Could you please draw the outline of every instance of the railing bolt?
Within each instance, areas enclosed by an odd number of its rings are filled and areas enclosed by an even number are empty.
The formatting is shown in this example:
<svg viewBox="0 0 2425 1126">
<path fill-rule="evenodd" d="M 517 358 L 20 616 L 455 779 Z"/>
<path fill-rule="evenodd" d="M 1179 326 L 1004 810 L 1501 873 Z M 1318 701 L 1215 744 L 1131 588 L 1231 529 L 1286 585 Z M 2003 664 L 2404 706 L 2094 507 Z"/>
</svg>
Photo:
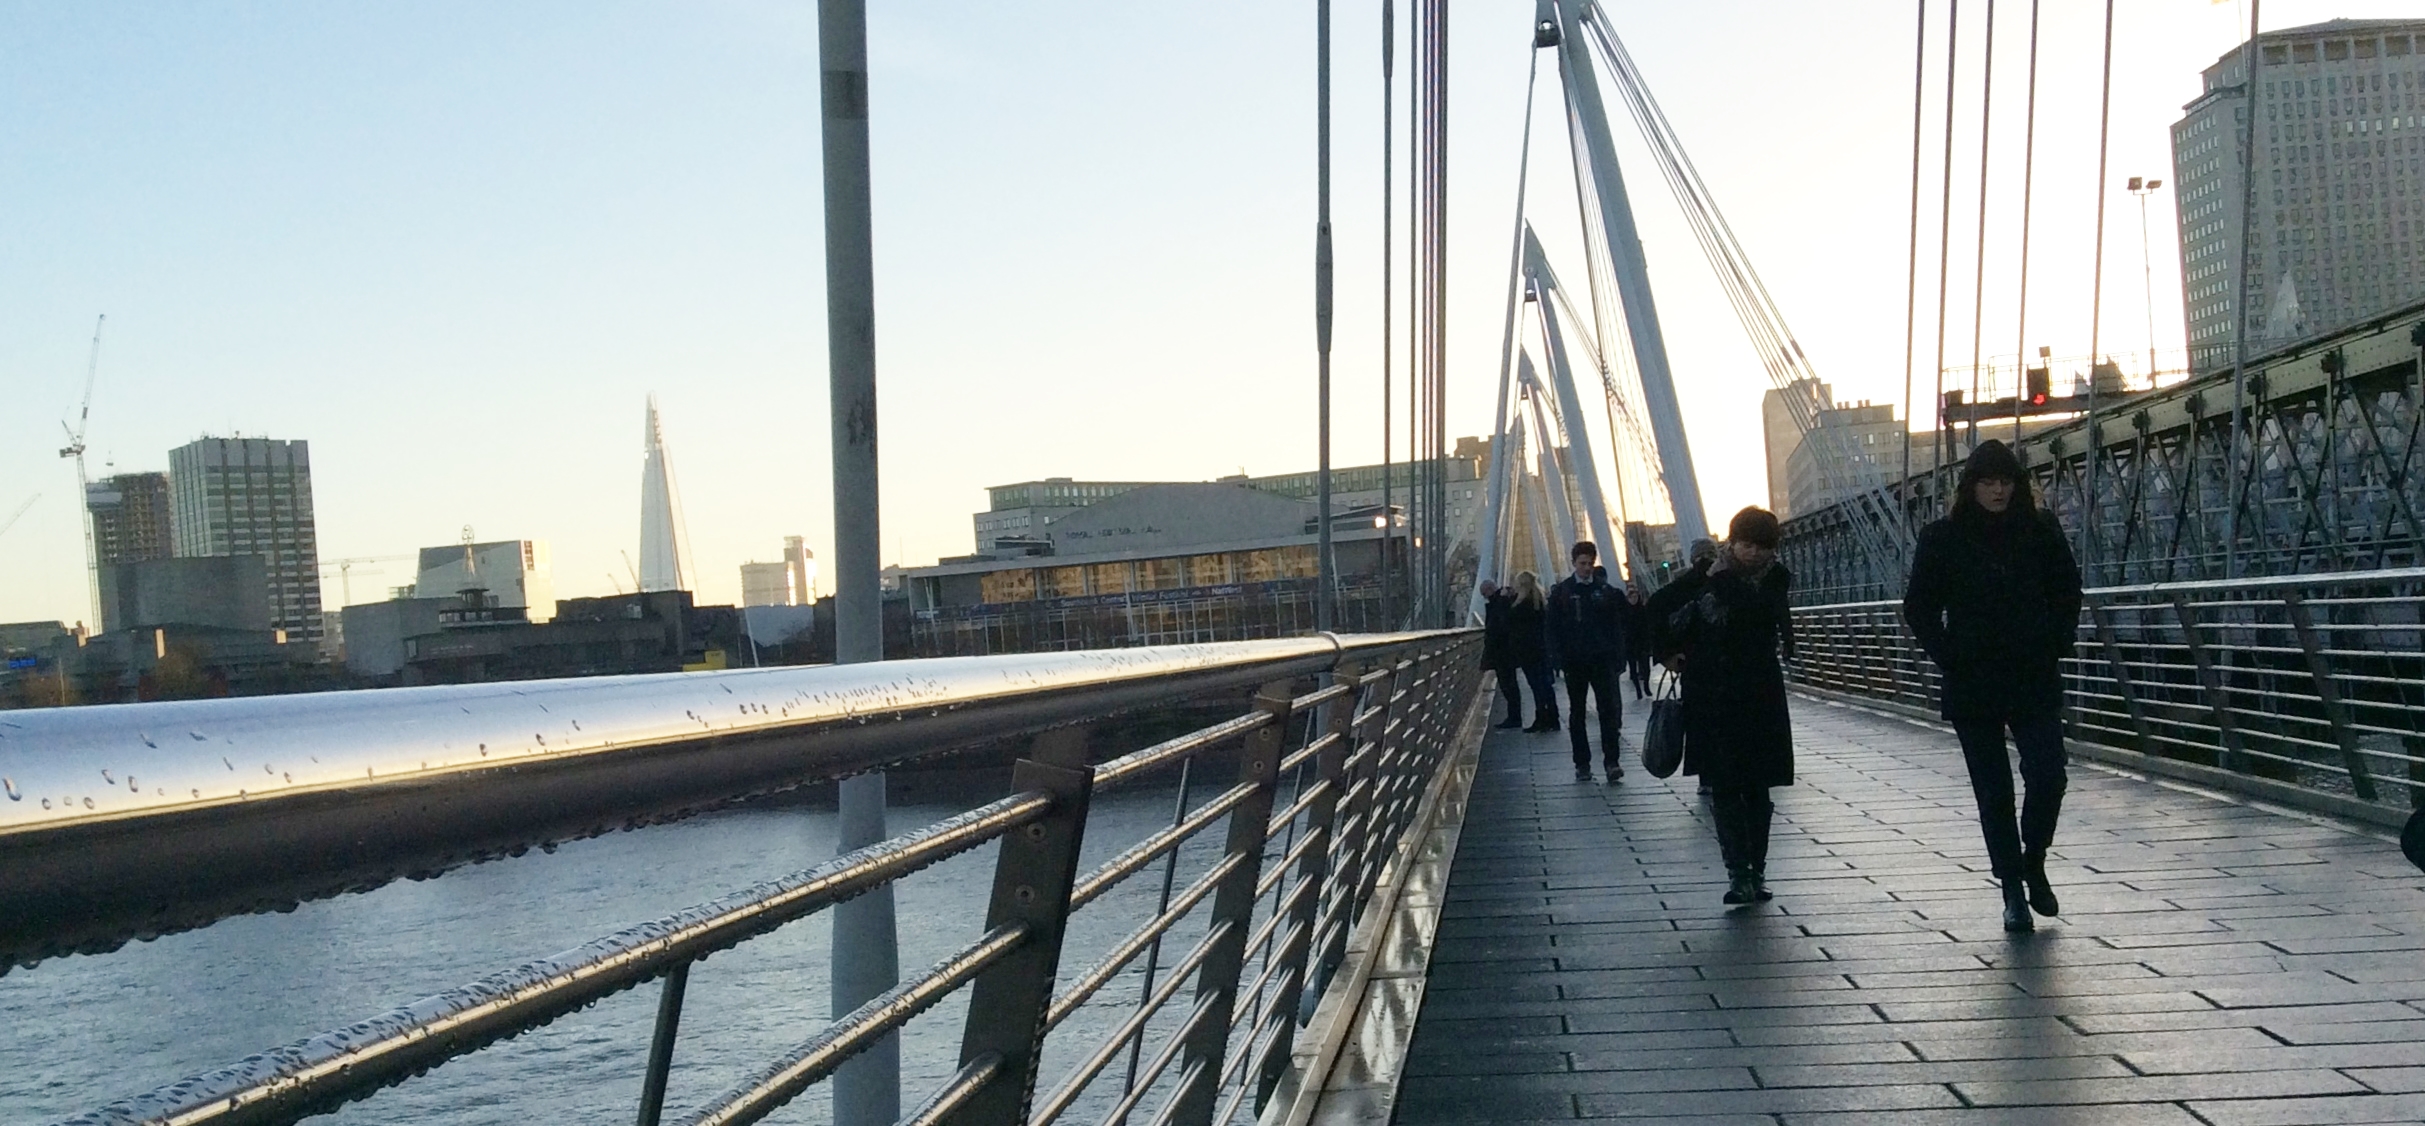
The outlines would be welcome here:
<svg viewBox="0 0 2425 1126">
<path fill-rule="evenodd" d="M 1032 904 L 1035 898 L 1035 892 L 1032 886 L 1026 885 L 1020 885 L 1014 891 L 1014 899 L 1022 906 Z"/>
</svg>

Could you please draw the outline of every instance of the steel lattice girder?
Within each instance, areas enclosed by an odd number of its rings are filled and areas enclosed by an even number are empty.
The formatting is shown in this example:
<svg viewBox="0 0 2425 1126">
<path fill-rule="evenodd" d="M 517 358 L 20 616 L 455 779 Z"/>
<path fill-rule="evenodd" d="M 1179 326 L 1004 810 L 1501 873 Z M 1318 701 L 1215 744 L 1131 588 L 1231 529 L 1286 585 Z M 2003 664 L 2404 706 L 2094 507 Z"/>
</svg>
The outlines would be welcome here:
<svg viewBox="0 0 2425 1126">
<path fill-rule="evenodd" d="M 2247 576 L 2407 566 L 2425 561 L 2425 428 L 2420 423 L 2420 334 L 2425 334 L 2425 303 L 2363 326 L 2264 357 L 2248 367 L 2240 442 L 2232 441 L 2233 372 L 2222 370 L 2179 385 L 2119 399 L 2092 431 L 2085 419 L 2026 437 L 2017 449 L 2047 507 L 2062 521 L 2092 585 L 2225 578 L 2232 567 L 2233 449 L 2243 461 L 2238 480 L 2238 567 Z M 1901 591 L 1901 574 L 1882 574 L 1856 540 L 1850 514 L 1839 505 L 1792 517 L 1785 525 L 1784 558 L 1797 575 L 1797 600 L 1808 603 L 1894 596 Z M 1954 469 L 1907 480 L 1897 491 L 1914 528 L 1946 510 Z M 2098 460 L 2092 474 L 2084 452 L 2092 447 Z"/>
</svg>

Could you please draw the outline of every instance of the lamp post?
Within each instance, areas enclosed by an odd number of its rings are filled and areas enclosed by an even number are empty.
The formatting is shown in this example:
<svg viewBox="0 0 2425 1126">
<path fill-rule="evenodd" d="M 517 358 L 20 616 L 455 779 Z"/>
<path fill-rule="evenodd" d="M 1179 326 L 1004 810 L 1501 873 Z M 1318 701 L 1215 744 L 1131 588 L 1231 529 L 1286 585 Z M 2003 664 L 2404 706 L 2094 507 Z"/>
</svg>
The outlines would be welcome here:
<svg viewBox="0 0 2425 1126">
<path fill-rule="evenodd" d="M 2151 388 L 2154 384 L 2157 367 L 2157 347 L 2153 327 L 2152 290 L 2152 266 L 2149 248 L 2147 209 L 2147 197 L 2163 186 L 2162 179 L 2144 179 L 2134 176 L 2127 181 L 2127 190 L 2138 198 L 2142 224 L 2143 300 L 2145 310 L 2149 349 L 2149 363 L 2148 376 Z"/>
</svg>

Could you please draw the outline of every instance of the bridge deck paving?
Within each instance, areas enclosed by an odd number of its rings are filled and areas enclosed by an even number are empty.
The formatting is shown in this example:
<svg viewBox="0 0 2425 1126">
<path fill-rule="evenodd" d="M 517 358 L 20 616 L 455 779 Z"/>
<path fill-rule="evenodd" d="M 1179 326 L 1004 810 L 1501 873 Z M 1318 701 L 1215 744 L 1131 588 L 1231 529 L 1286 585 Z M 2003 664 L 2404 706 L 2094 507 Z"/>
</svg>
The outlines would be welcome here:
<svg viewBox="0 0 2425 1126">
<path fill-rule="evenodd" d="M 2425 880 L 2382 835 L 2077 763 L 2051 868 L 2067 913 L 2026 936 L 2004 934 L 1958 751 L 1942 727 L 1819 700 L 1795 699 L 1800 785 L 1778 790 L 1770 870 L 1774 903 L 1728 910 L 1709 813 L 1688 779 L 1654 780 L 1635 769 L 1620 786 L 1574 783 L 1564 736 L 1492 730 L 1486 741 L 1437 929 L 1423 1005 L 1394 1107 L 1398 1124 L 1545 1123 L 1604 1117 L 1678 1126 L 2034 1126 L 2063 1123 L 2153 1126 L 2425 1122 Z"/>
</svg>

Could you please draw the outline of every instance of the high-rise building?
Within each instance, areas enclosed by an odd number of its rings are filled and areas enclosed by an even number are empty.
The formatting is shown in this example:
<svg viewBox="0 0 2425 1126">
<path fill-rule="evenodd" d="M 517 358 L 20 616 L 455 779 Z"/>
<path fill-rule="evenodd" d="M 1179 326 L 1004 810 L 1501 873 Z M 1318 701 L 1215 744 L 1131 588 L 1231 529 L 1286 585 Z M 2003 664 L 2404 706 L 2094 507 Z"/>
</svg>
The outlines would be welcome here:
<svg viewBox="0 0 2425 1126">
<path fill-rule="evenodd" d="M 420 598 L 451 598 L 469 589 L 483 589 L 489 606 L 524 608 L 529 622 L 542 623 L 552 619 L 556 600 L 553 593 L 551 560 L 547 542 L 536 540 L 514 540 L 420 548 L 414 591 Z"/>
<path fill-rule="evenodd" d="M 801 536 L 785 536 L 784 541 L 784 562 L 789 574 L 790 585 L 798 604 L 814 603 L 816 597 L 816 562 L 813 553 L 805 545 L 805 538 Z"/>
<path fill-rule="evenodd" d="M 204 437 L 170 452 L 171 519 L 177 556 L 260 555 L 264 559 L 272 626 L 285 630 L 290 641 L 319 641 L 323 629 L 308 444 L 301 440 Z"/>
<path fill-rule="evenodd" d="M 640 559 L 637 577 L 641 592 L 688 589 L 691 578 L 679 501 L 654 399 L 651 395 L 647 401 L 644 440 L 644 464 L 641 497 Z"/>
<path fill-rule="evenodd" d="M 783 560 L 776 562 L 746 562 L 740 565 L 743 607 L 795 606 L 813 604 L 814 558 L 801 536 L 786 536 L 784 540 Z"/>
<path fill-rule="evenodd" d="M 782 562 L 746 562 L 740 565 L 741 593 L 741 605 L 746 607 L 795 605 L 798 601 L 791 585 L 789 568 Z"/>
<path fill-rule="evenodd" d="M 2235 361 L 2234 320 L 2244 324 L 2251 354 L 2344 326 L 2425 296 L 2425 105 L 2425 20 L 2335 20 L 2260 34 L 2255 82 L 2244 73 L 2244 46 L 2236 47 L 2203 72 L 2203 91 L 2171 130 L 2187 333 L 2192 371 L 2212 371 Z M 2251 197 L 2243 180 L 2242 123 L 2254 89 L 2254 211 L 2250 213 L 2246 310 L 2236 310 L 2243 200 Z"/>
<path fill-rule="evenodd" d="M 87 485 L 86 504 L 91 517 L 97 566 L 170 558 L 176 554 L 168 475 L 159 471 L 113 475 Z"/>
</svg>

